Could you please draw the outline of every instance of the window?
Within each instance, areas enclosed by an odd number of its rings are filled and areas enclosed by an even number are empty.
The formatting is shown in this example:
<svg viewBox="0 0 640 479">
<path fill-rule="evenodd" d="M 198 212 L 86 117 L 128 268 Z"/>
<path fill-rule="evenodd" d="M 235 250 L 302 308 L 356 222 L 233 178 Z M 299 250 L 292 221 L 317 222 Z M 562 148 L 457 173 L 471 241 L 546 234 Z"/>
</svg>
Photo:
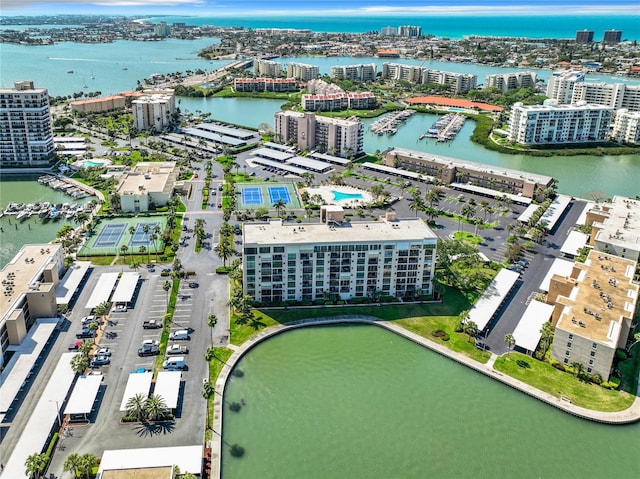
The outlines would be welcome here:
<svg viewBox="0 0 640 479">
<path fill-rule="evenodd" d="M 592 356 L 590 357 L 595 357 L 596 352 L 595 351 L 591 351 L 590 355 Z"/>
<path fill-rule="evenodd" d="M 567 348 L 571 348 L 572 343 L 569 341 L 567 344 Z"/>
<path fill-rule="evenodd" d="M 593 365 L 594 360 L 592 359 L 589 360 L 589 365 Z"/>
<path fill-rule="evenodd" d="M 566 350 L 565 355 L 568 356 L 570 355 L 570 351 L 568 350 Z"/>
<path fill-rule="evenodd" d="M 597 343 L 592 343 L 592 347 L 593 349 L 597 349 Z"/>
<path fill-rule="evenodd" d="M 568 364 L 569 360 L 568 362 L 568 358 L 564 358 L 564 364 Z"/>
<path fill-rule="evenodd" d="M 568 339 L 571 340 L 573 339 L 573 334 L 569 334 Z"/>
<path fill-rule="evenodd" d="M 587 367 L 587 372 L 590 373 L 592 372 L 592 368 L 590 366 L 588 369 Z"/>
</svg>

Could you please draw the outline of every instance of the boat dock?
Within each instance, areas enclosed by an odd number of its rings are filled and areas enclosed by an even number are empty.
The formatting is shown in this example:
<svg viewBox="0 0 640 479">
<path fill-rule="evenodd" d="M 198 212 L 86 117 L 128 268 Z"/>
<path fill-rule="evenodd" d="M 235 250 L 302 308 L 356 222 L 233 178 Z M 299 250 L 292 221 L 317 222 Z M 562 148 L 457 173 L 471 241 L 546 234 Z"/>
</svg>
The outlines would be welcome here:
<svg viewBox="0 0 640 479">
<path fill-rule="evenodd" d="M 91 188 L 87 187 L 86 188 L 82 185 L 74 182 L 63 176 L 48 175 L 40 176 L 37 181 L 42 184 L 69 195 L 75 199 L 79 199 L 84 198 L 93 194 Z"/>
<path fill-rule="evenodd" d="M 434 138 L 439 142 L 444 142 L 452 140 L 455 137 L 462 127 L 466 119 L 464 115 L 451 113 L 444 116 L 435 122 L 429 130 L 419 137 L 419 140 L 426 138 Z"/>
<path fill-rule="evenodd" d="M 405 121 L 412 115 L 415 113 L 415 110 L 406 109 L 387 114 L 370 125 L 370 131 L 378 135 L 387 134 L 392 135 L 396 133 L 399 125 Z"/>
</svg>

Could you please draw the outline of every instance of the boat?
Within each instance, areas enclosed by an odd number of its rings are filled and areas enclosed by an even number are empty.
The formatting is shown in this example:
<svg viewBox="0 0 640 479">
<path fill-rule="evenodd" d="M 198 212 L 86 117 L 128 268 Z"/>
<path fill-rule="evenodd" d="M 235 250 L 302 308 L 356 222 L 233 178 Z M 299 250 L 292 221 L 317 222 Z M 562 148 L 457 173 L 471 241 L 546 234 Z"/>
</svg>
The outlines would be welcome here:
<svg viewBox="0 0 640 479">
<path fill-rule="evenodd" d="M 28 209 L 27 211 L 26 209 L 21 211 L 17 214 L 16 219 L 19 220 L 26 219 L 26 218 L 28 214 Z"/>
<path fill-rule="evenodd" d="M 67 71 L 68 74 L 72 74 L 75 72 L 72 70 Z"/>
<path fill-rule="evenodd" d="M 122 68 L 122 70 L 126 70 L 125 71 L 129 69 L 125 66 L 125 67 Z"/>
<path fill-rule="evenodd" d="M 59 211 L 57 208 L 53 207 L 49 213 L 48 217 L 50 218 L 48 219 L 59 219 L 60 212 Z"/>
</svg>

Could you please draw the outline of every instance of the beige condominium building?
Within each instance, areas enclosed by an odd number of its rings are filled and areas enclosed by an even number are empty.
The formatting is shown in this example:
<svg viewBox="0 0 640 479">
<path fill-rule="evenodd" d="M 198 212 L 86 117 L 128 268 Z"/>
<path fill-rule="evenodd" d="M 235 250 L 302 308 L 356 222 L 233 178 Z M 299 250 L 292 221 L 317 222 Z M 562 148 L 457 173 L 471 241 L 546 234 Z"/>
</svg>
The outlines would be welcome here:
<svg viewBox="0 0 640 479">
<path fill-rule="evenodd" d="M 533 198 L 537 187 L 547 188 L 552 186 L 555 182 L 554 178 L 548 176 L 472 162 L 434 154 L 401 148 L 392 148 L 384 153 L 384 162 L 387 166 L 404 168 L 404 169 L 434 177 L 443 182 L 449 184 L 456 182 L 466 183 L 528 198 Z"/>
<path fill-rule="evenodd" d="M 629 111 L 636 112 L 640 111 L 640 85 L 627 85 L 623 83 L 591 83 L 579 82 L 574 85 L 571 103 L 576 105 L 580 102 L 585 102 L 589 104 L 597 104 L 611 107 L 615 109 L 625 109 Z"/>
<path fill-rule="evenodd" d="M 298 63 L 289 63 L 287 66 L 287 77 L 302 81 L 308 81 L 319 78 L 319 68 L 317 65 L 313 65 Z"/>
<path fill-rule="evenodd" d="M 116 192 L 120 197 L 121 211 L 137 213 L 148 211 L 153 203 L 156 207 L 166 205 L 171 197 L 175 187 L 179 170 L 176 166 L 176 162 L 142 162 L 137 164 L 133 170 L 122 176 Z"/>
<path fill-rule="evenodd" d="M 141 96 L 132 101 L 133 124 L 138 131 L 154 130 L 158 132 L 162 131 L 170 125 L 175 108 L 175 99 L 173 90 L 145 90 Z"/>
<path fill-rule="evenodd" d="M 590 243 L 598 251 L 610 253 L 636 262 L 640 261 L 640 201 L 621 196 L 614 196 L 610 202 L 595 205 L 587 212 L 585 224 L 592 226 Z"/>
<path fill-rule="evenodd" d="M 38 166 L 48 164 L 52 159 L 54 151 L 53 135 L 49 104 L 48 90 L 43 88 L 35 88 L 32 81 L 15 82 L 14 88 L 0 88 L 0 166 L 4 167 L 19 166 Z"/>
<path fill-rule="evenodd" d="M 421 219 L 398 219 L 390 212 L 378 222 L 344 222 L 344 211 L 339 206 L 322 206 L 320 224 L 286 224 L 279 220 L 273 220 L 267 223 L 245 224 L 243 234 L 243 276 L 245 293 L 260 303 L 279 302 L 289 300 L 312 300 L 324 298 L 326 293 L 342 299 L 367 296 L 375 292 L 398 297 L 409 297 L 432 294 L 437 237 Z"/>
<path fill-rule="evenodd" d="M 584 263 L 576 263 L 569 277 L 554 275 L 550 283 L 547 303 L 555 305 L 552 318 L 555 329 L 551 354 L 552 358 L 568 366 L 575 362 L 582 364 L 586 373 L 594 375 L 599 374 L 604 380 L 608 380 L 616 349 L 625 347 L 636 308 L 638 296 L 638 285 L 632 282 L 637 262 L 592 250 Z"/>
<path fill-rule="evenodd" d="M 315 148 L 334 155 L 345 157 L 363 152 L 364 130 L 362 122 L 355 118 L 351 119 L 332 118 L 317 116 L 311 113 L 296 112 L 288 110 L 276 112 L 274 117 L 276 142 L 296 144 L 299 150 L 310 150 Z"/>
<path fill-rule="evenodd" d="M 348 65 L 334 66 L 331 69 L 331 78 L 337 80 L 368 81 L 376 81 L 376 72 L 377 66 L 373 63 L 369 64 Z"/>
<path fill-rule="evenodd" d="M 485 78 L 485 87 L 493 87 L 498 88 L 502 91 L 505 92 L 510 89 L 531 88 L 535 88 L 536 84 L 536 73 L 528 71 L 524 72 L 515 72 L 500 74 L 487 75 Z"/>
<path fill-rule="evenodd" d="M 0 365 L 4 363 L 6 353 L 10 346 L 20 345 L 28 330 L 37 318 L 49 318 L 57 316 L 56 287 L 65 262 L 61 245 L 57 244 L 29 244 L 23 246 L 15 256 L 0 272 L 0 288 L 3 294 L 0 304 Z"/>
<path fill-rule="evenodd" d="M 384 63 L 382 67 L 381 79 L 386 80 L 403 80 L 419 84 L 423 84 L 432 83 L 444 85 L 450 85 L 452 93 L 463 93 L 475 88 L 477 84 L 477 77 L 476 75 L 428 69 L 420 66 L 392 63 Z"/>
<path fill-rule="evenodd" d="M 616 111 L 612 135 L 612 139 L 618 142 L 640 144 L 640 111 L 633 112 L 626 109 L 621 109 Z"/>
</svg>

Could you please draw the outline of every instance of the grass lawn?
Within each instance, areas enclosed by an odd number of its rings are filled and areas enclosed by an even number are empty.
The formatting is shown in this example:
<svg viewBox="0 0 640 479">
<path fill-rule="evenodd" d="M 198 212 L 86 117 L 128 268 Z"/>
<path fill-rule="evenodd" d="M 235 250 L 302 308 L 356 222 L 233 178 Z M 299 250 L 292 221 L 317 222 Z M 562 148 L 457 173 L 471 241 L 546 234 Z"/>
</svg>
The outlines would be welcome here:
<svg viewBox="0 0 640 479">
<path fill-rule="evenodd" d="M 636 397 L 623 391 L 608 390 L 597 385 L 585 382 L 576 378 L 572 374 L 560 371 L 548 364 L 519 353 L 512 352 L 508 358 L 505 354 L 498 358 L 494 365 L 495 369 L 559 398 L 561 396 L 570 398 L 573 404 L 588 409 L 607 412 L 620 411 L 629 407 Z"/>
<path fill-rule="evenodd" d="M 99 266 L 110 266 L 114 259 L 114 255 L 110 255 L 112 256 L 87 256 L 79 258 L 80 260 L 85 261 L 91 261 L 92 264 Z"/>
<path fill-rule="evenodd" d="M 306 319 L 352 315 L 364 315 L 373 316 L 384 321 L 392 321 L 413 332 L 443 345 L 455 351 L 460 352 L 482 363 L 486 363 L 490 353 L 479 351 L 464 333 L 455 333 L 454 329 L 459 320 L 458 315 L 462 311 L 470 308 L 471 304 L 463 295 L 451 288 L 445 288 L 444 302 L 429 304 L 409 304 L 367 305 L 357 306 L 304 308 L 264 310 L 254 310 L 258 329 L 249 324 L 237 324 L 238 315 L 232 314 L 230 330 L 230 340 L 232 344 L 241 345 L 261 328 Z M 450 339 L 446 342 L 432 336 L 431 332 L 441 329 L 450 335 Z"/>
<path fill-rule="evenodd" d="M 478 246 L 482 241 L 481 237 L 472 233 L 463 231 L 460 231 L 453 234 L 454 239 L 465 242 L 469 244 L 474 246 Z"/>
<path fill-rule="evenodd" d="M 233 353 L 233 350 L 221 347 L 214 347 L 215 357 L 209 363 L 209 377 L 208 379 L 210 384 L 214 385 L 225 363 Z M 210 439 L 211 431 L 213 427 L 214 415 L 214 407 L 215 393 L 207 400 L 207 422 L 208 428 L 205 434 L 209 436 L 205 439 Z"/>
</svg>

